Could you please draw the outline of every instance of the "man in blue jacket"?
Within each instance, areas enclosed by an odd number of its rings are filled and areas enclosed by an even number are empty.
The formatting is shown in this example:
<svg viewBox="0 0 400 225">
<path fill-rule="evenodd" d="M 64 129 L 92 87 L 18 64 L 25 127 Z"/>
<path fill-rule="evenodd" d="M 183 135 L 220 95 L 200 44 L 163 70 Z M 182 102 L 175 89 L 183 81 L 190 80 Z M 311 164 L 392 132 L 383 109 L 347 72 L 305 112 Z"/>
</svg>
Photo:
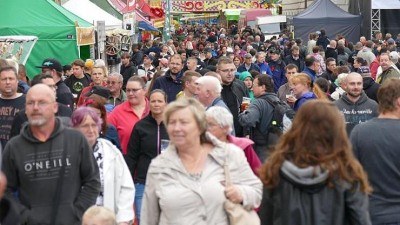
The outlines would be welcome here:
<svg viewBox="0 0 400 225">
<path fill-rule="evenodd" d="M 310 55 L 306 57 L 305 62 L 305 67 L 303 71 L 301 72 L 308 74 L 312 82 L 314 82 L 317 76 L 317 73 L 320 67 L 320 62 L 317 60 L 316 60 L 314 56 L 310 56 Z"/>
<path fill-rule="evenodd" d="M 244 57 L 244 63 L 242 64 L 238 67 L 237 72 L 242 72 L 247 71 L 249 72 L 253 70 L 260 72 L 261 72 L 259 66 L 252 62 L 252 55 L 249 53 L 247 53 Z"/>
<path fill-rule="evenodd" d="M 273 75 L 271 70 L 267 62 L 265 61 L 266 57 L 266 53 L 264 52 L 257 52 L 256 55 L 256 63 L 260 68 L 261 74 L 267 74 L 271 76 Z"/>
<path fill-rule="evenodd" d="M 152 90 L 156 89 L 160 89 L 164 90 L 167 94 L 167 99 L 168 103 L 174 101 L 176 98 L 177 94 L 181 91 L 182 91 L 182 82 L 181 77 L 182 79 L 183 74 L 182 70 L 184 66 L 182 58 L 179 54 L 174 54 L 169 60 L 169 69 L 164 76 L 159 77 L 156 79 L 154 84 Z"/>
<path fill-rule="evenodd" d="M 284 85 L 287 81 L 285 74 L 285 69 L 286 65 L 284 61 L 282 60 L 281 59 L 280 49 L 275 47 L 271 47 L 269 50 L 270 59 L 268 62 L 270 68 L 272 72 L 272 76 L 274 85 L 274 91 L 276 94 L 280 86 Z"/>
</svg>

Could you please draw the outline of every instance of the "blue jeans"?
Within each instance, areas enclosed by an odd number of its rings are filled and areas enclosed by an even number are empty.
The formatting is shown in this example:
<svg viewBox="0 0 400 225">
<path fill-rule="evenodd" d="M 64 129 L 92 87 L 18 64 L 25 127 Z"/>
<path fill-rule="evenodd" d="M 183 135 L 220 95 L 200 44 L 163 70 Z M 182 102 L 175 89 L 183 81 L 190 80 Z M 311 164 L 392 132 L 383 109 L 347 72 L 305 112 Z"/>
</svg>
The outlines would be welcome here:
<svg viewBox="0 0 400 225">
<path fill-rule="evenodd" d="M 142 202 L 144 192 L 145 184 L 135 183 L 135 210 L 136 216 L 138 223 L 138 225 L 140 225 L 140 215 L 141 210 Z"/>
</svg>

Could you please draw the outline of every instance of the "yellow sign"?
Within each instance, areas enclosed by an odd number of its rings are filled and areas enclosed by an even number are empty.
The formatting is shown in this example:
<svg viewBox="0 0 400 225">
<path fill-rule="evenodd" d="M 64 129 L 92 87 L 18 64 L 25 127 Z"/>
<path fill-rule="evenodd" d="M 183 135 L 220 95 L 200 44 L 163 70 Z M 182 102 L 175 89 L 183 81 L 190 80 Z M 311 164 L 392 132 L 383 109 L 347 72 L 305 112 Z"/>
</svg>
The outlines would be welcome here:
<svg viewBox="0 0 400 225">
<path fill-rule="evenodd" d="M 95 44 L 95 34 L 94 27 L 76 27 L 77 46 L 90 45 Z"/>
</svg>

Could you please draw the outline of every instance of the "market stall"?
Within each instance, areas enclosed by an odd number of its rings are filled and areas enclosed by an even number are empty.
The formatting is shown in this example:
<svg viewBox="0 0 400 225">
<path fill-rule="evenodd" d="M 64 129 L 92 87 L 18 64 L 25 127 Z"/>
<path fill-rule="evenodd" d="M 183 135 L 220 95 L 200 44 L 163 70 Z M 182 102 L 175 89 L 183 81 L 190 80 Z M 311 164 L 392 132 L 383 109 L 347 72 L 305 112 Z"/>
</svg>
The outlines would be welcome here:
<svg viewBox="0 0 400 225">
<path fill-rule="evenodd" d="M 89 47 L 83 47 L 94 43 L 94 28 L 91 24 L 58 5 L 51 0 L 14 0 L 12 1 L 0 1 L 0 36 L 21 35 L 32 35 L 38 37 L 37 41 L 31 52 L 26 62 L 27 71 L 30 78 L 41 71 L 34 66 L 41 65 L 43 59 L 51 57 L 56 58 L 63 64 L 69 64 L 74 60 L 84 55 L 89 56 Z"/>
</svg>

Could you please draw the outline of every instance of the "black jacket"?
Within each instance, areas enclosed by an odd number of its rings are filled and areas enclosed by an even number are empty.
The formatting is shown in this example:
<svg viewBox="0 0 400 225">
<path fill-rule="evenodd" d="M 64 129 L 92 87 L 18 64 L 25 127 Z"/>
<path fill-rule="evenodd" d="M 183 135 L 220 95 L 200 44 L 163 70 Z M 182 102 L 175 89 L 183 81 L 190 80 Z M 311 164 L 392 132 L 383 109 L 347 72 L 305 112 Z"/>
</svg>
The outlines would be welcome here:
<svg viewBox="0 0 400 225">
<path fill-rule="evenodd" d="M 243 82 L 237 79 L 234 79 L 232 83 L 229 85 L 222 85 L 223 87 L 221 94 L 221 96 L 224 101 L 228 107 L 233 116 L 234 120 L 234 127 L 236 136 L 240 137 L 244 137 L 243 128 L 238 121 L 238 117 L 240 109 L 243 99 L 243 97 L 249 97 L 248 89 L 245 86 Z"/>
<path fill-rule="evenodd" d="M 139 51 L 132 53 L 131 59 L 130 59 L 134 66 L 138 66 L 142 64 L 143 62 L 144 55 L 143 51 L 139 50 Z"/>
<path fill-rule="evenodd" d="M 128 166 L 133 178 L 135 183 L 145 184 L 146 180 L 147 171 L 150 163 L 153 158 L 160 154 L 161 139 L 169 140 L 168 133 L 167 135 L 166 129 L 163 123 L 158 125 L 155 119 L 150 114 L 138 122 L 137 122 L 132 132 L 127 148 L 127 154 L 125 158 Z"/>
<path fill-rule="evenodd" d="M 325 56 L 326 60 L 328 58 L 334 58 L 337 62 L 338 55 L 335 49 L 329 47 L 326 49 Z M 339 63 L 338 64 L 339 66 Z"/>
<path fill-rule="evenodd" d="M 64 82 L 65 81 L 61 80 L 56 84 L 57 86 L 56 95 L 57 99 L 57 103 L 58 102 L 67 106 L 73 111 L 74 109 L 74 98 L 71 91 L 68 87 Z"/>
<path fill-rule="evenodd" d="M 334 76 L 333 72 L 327 69 L 321 76 L 323 78 L 324 78 L 329 81 L 330 85 L 329 92 L 331 94 L 335 91 L 337 87 L 335 83 L 336 78 Z"/>
<path fill-rule="evenodd" d="M 122 85 L 123 90 L 125 90 L 127 82 L 131 76 L 132 76 L 136 69 L 133 63 L 131 62 L 126 66 L 122 64 L 120 68 L 120 73 L 123 77 L 123 87 Z"/>
<path fill-rule="evenodd" d="M 363 88 L 365 93 L 369 98 L 378 102 L 377 95 L 378 90 L 380 86 L 381 85 L 377 83 L 372 79 L 374 78 L 368 77 L 364 77 L 363 80 Z"/>
<path fill-rule="evenodd" d="M 216 58 L 212 57 L 208 59 L 204 59 L 203 64 L 204 62 L 205 67 L 210 66 L 208 65 L 216 66 L 216 65 L 218 61 Z"/>
<path fill-rule="evenodd" d="M 304 60 L 301 55 L 300 57 L 299 55 L 299 57 L 296 61 L 291 54 L 285 57 L 284 61 L 286 65 L 291 64 L 292 64 L 296 65 L 299 69 L 299 71 L 303 71 L 305 66 L 305 64 Z"/>
<path fill-rule="evenodd" d="M 327 44 L 328 46 L 330 41 L 328 37 L 324 35 L 325 36 L 322 36 L 318 37 L 316 44 L 318 46 L 322 46 L 326 52 L 327 46 Z"/>
<path fill-rule="evenodd" d="M 368 211 L 368 195 L 363 193 L 359 189 L 359 184 L 353 192 L 351 184 L 341 181 L 334 182 L 334 186 L 330 188 L 327 184 L 328 172 L 322 170 L 319 166 L 313 167 L 300 168 L 288 161 L 284 161 L 280 170 L 279 183 L 275 188 L 270 189 L 264 188 L 262 202 L 259 213 L 262 225 L 355 225 L 371 225 L 370 217 Z"/>
</svg>

